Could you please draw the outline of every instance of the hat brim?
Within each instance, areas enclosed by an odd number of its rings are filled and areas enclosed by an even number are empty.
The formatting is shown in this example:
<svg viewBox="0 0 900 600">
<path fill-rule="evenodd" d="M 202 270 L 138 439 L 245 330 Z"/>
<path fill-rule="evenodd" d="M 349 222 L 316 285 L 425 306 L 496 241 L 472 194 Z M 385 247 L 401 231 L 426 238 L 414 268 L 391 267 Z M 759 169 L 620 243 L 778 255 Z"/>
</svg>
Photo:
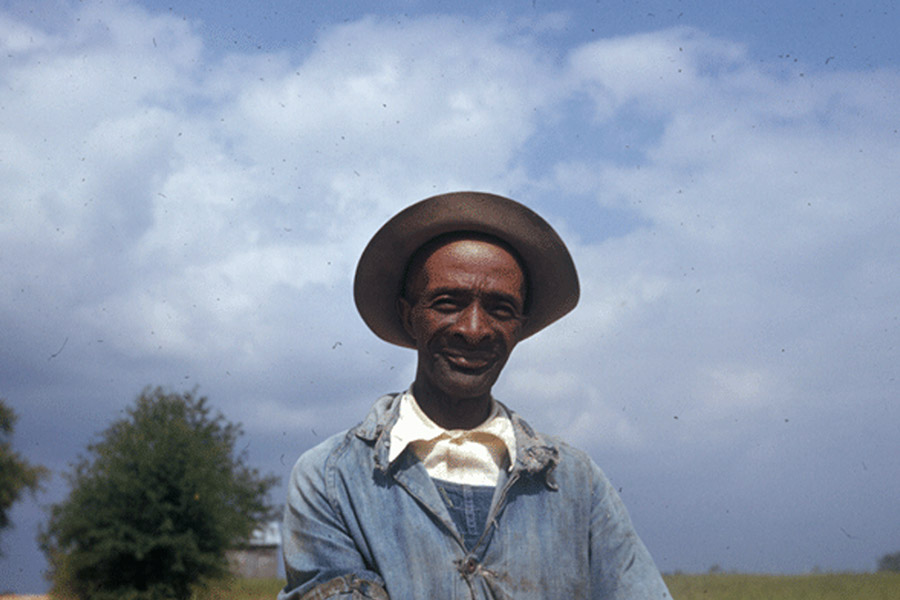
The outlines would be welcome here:
<svg viewBox="0 0 900 600">
<path fill-rule="evenodd" d="M 400 317 L 397 302 L 402 290 L 407 267 L 416 250 L 439 235 L 457 232 L 474 232 L 494 236 L 504 241 L 516 251 L 526 267 L 529 283 L 528 312 L 521 339 L 529 337 L 574 309 L 579 297 L 579 282 L 573 261 L 563 241 L 546 221 L 530 209 L 515 201 L 498 195 L 476 192 L 456 192 L 431 197 L 408 207 L 389 220 L 373 237 L 361 255 L 354 280 L 354 298 L 358 311 L 371 330 L 385 341 L 414 349 L 416 344 L 406 331 Z"/>
</svg>

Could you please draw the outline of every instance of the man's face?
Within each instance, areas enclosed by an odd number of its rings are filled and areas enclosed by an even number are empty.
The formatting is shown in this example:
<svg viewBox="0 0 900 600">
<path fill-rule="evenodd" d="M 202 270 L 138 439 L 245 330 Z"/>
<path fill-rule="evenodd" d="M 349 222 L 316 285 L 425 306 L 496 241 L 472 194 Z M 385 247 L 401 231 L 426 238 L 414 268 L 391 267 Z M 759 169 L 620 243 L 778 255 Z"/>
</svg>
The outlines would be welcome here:
<svg viewBox="0 0 900 600">
<path fill-rule="evenodd" d="M 515 257 L 499 245 L 479 239 L 459 239 L 439 247 L 409 274 L 406 297 L 400 299 L 400 310 L 406 330 L 416 342 L 418 357 L 416 384 L 426 393 L 452 400 L 480 399 L 488 396 L 519 337 L 524 322 L 525 276 Z"/>
</svg>

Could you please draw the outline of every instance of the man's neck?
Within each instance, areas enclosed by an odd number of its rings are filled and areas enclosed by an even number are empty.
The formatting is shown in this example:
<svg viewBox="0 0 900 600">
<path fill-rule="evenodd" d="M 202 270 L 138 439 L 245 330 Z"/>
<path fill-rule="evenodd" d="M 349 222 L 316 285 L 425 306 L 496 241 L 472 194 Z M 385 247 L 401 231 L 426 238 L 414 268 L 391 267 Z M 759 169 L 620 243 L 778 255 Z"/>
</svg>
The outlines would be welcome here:
<svg viewBox="0 0 900 600">
<path fill-rule="evenodd" d="M 447 430 L 456 429 L 473 429 L 485 421 L 489 416 L 492 404 L 490 395 L 473 398 L 455 399 L 441 393 L 437 390 L 429 389 L 417 380 L 411 388 L 416 402 L 423 412 L 437 425 Z"/>
</svg>

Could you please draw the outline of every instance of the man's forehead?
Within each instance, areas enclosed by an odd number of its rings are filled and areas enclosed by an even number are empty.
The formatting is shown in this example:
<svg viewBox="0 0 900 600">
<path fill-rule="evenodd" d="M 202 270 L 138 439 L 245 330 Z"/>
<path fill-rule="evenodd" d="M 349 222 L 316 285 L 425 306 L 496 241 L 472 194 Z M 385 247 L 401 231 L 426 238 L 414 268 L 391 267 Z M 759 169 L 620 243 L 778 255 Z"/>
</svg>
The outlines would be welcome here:
<svg viewBox="0 0 900 600">
<path fill-rule="evenodd" d="M 475 237 L 462 237 L 458 239 L 449 240 L 435 247 L 428 255 L 428 260 L 432 260 L 436 256 L 444 260 L 451 260 L 458 266 L 469 265 L 476 267 L 491 259 L 500 256 L 507 257 L 513 261 L 517 260 L 513 252 L 506 244 L 493 239 L 482 239 Z"/>
<path fill-rule="evenodd" d="M 441 255 L 452 256 L 461 263 L 468 262 L 476 265 L 495 253 L 499 250 L 513 258 L 523 273 L 525 272 L 524 266 L 520 257 L 514 248 L 509 244 L 496 236 L 475 232 L 461 231 L 442 235 L 435 238 L 420 247 L 412 256 L 407 267 L 407 276 L 412 267 L 418 267 L 440 251 Z"/>
<path fill-rule="evenodd" d="M 500 256 L 508 257 L 517 268 L 523 278 L 527 277 L 524 265 L 517 253 L 509 244 L 494 236 L 472 232 L 455 232 L 432 239 L 421 247 L 413 254 L 406 269 L 406 280 L 419 274 L 426 263 L 435 264 L 435 268 L 447 268 L 452 264 L 454 268 L 478 270 L 495 257 Z"/>
<path fill-rule="evenodd" d="M 499 276 L 513 278 L 520 282 L 524 277 L 523 270 L 514 255 L 502 246 L 493 243 L 480 240 L 463 239 L 444 244 L 433 251 L 426 259 L 425 264 L 431 277 L 451 274 L 462 281 L 472 277 Z"/>
<path fill-rule="evenodd" d="M 527 296 L 527 286 L 525 272 L 520 262 L 508 246 L 482 236 L 463 236 L 448 240 L 441 240 L 411 264 L 408 270 L 402 296 L 410 301 L 423 295 L 430 296 L 437 294 L 468 294 L 475 293 L 488 297 L 505 298 L 525 307 Z"/>
</svg>

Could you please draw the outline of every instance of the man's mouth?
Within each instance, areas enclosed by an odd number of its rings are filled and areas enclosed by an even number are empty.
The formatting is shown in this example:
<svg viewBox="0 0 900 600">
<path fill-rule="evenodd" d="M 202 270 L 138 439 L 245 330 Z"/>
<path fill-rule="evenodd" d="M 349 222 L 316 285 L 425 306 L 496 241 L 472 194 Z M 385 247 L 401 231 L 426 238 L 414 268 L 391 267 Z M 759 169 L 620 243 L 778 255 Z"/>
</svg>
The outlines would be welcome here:
<svg viewBox="0 0 900 600">
<path fill-rule="evenodd" d="M 455 368 L 462 371 L 471 372 L 481 372 L 486 370 L 493 364 L 495 357 L 492 352 L 448 348 L 443 350 L 441 353 L 447 361 Z"/>
</svg>

